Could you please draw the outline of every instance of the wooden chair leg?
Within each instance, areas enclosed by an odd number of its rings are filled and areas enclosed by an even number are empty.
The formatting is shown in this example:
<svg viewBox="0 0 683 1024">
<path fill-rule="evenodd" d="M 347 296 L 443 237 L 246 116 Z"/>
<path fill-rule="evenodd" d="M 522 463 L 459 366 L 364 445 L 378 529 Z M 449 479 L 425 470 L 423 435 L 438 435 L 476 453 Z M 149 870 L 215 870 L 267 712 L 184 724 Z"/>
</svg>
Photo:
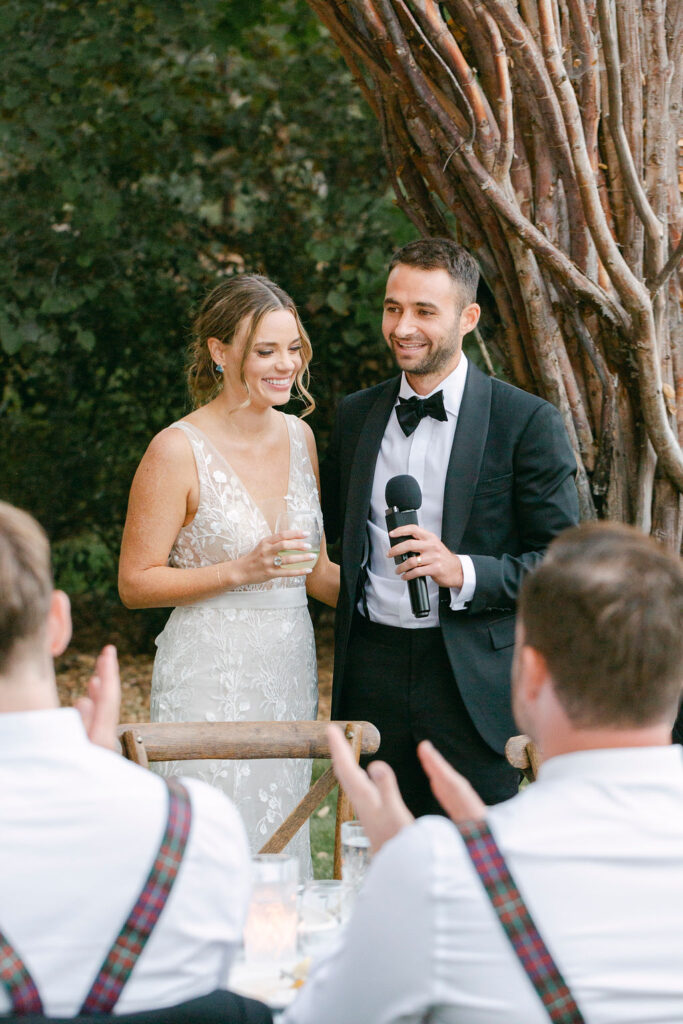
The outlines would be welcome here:
<svg viewBox="0 0 683 1024">
<path fill-rule="evenodd" d="M 350 800 L 339 784 L 336 821 L 335 827 L 334 864 L 333 877 L 339 881 L 342 876 L 342 862 L 341 826 L 344 821 L 351 820 L 354 816 L 353 808 Z M 353 754 L 357 763 L 359 763 L 362 743 L 362 727 L 350 723 L 346 725 L 345 734 L 350 743 Z"/>
<path fill-rule="evenodd" d="M 541 760 L 538 748 L 536 746 L 533 741 L 529 741 L 526 749 L 530 767 L 531 781 L 535 780 L 537 778 Z"/>
<path fill-rule="evenodd" d="M 120 741 L 123 754 L 126 758 L 134 762 L 145 769 L 149 768 L 147 753 L 142 737 L 137 735 L 133 730 L 126 730 L 120 736 Z"/>
<path fill-rule="evenodd" d="M 331 766 L 320 777 L 290 814 L 258 852 L 262 854 L 273 853 L 280 853 L 310 816 L 317 806 L 334 788 L 336 780 Z"/>
</svg>

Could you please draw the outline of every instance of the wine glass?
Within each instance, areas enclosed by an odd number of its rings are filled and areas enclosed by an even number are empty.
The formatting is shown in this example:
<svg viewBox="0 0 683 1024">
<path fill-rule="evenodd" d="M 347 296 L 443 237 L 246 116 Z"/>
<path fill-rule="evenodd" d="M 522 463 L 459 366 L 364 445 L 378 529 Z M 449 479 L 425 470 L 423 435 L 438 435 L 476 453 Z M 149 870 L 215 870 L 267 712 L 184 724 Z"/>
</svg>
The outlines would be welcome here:
<svg viewBox="0 0 683 1024">
<path fill-rule="evenodd" d="M 279 533 L 291 530 L 303 532 L 307 535 L 303 540 L 310 545 L 310 550 L 298 550 L 294 548 L 284 548 L 277 553 L 282 557 L 287 556 L 299 556 L 298 561 L 287 564 L 287 568 L 295 569 L 299 567 L 312 568 L 318 560 L 322 536 L 322 529 L 319 514 L 311 509 L 302 509 L 298 510 L 290 510 L 280 513 L 277 518 L 275 532 Z M 294 539 L 291 543 L 297 543 Z"/>
<path fill-rule="evenodd" d="M 344 920 L 346 889 L 346 885 L 342 881 L 325 879 L 316 881 L 309 881 L 304 884 L 299 900 L 298 946 L 300 953 L 304 956 L 317 955 L 330 947 L 336 940 Z"/>
</svg>

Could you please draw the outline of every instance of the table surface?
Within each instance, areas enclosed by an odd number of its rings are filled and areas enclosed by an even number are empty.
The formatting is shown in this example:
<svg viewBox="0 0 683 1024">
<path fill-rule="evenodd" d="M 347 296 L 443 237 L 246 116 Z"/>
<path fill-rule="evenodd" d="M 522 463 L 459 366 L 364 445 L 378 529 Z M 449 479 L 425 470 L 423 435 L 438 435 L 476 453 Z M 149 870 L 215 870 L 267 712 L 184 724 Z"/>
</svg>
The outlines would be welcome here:
<svg viewBox="0 0 683 1024">
<path fill-rule="evenodd" d="M 310 957 L 299 957 L 277 965 L 248 963 L 240 956 L 234 963 L 230 974 L 229 985 L 231 990 L 243 995 L 266 1002 L 272 1010 L 284 1010 L 292 1002 L 307 976 L 310 965 Z"/>
</svg>

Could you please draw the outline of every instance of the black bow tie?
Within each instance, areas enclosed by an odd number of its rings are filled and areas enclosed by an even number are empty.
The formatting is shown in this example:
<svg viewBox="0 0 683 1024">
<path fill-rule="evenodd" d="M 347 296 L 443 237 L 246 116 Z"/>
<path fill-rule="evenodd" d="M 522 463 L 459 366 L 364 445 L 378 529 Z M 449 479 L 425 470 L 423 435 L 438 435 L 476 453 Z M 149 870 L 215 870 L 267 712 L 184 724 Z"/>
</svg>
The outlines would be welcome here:
<svg viewBox="0 0 683 1024">
<path fill-rule="evenodd" d="M 399 396 L 399 404 L 396 408 L 396 414 L 400 425 L 405 435 L 409 437 L 424 417 L 430 416 L 440 421 L 447 421 L 442 391 L 439 391 L 425 399 L 420 399 L 414 396 L 407 399 Z"/>
</svg>

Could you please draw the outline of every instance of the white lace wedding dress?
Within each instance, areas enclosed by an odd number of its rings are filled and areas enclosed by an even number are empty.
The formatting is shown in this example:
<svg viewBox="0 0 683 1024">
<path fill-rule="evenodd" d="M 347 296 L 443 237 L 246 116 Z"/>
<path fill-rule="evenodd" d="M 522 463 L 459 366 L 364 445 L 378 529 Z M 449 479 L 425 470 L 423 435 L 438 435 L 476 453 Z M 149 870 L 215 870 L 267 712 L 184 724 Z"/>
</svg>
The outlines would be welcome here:
<svg viewBox="0 0 683 1024">
<path fill-rule="evenodd" d="M 317 675 L 315 641 L 307 605 L 304 576 L 242 586 L 212 599 L 174 609 L 157 641 L 151 696 L 152 721 L 283 721 L 315 719 L 317 711 Z M 169 557 L 169 565 L 185 568 L 199 567 L 241 557 L 272 532 L 264 515 L 233 470 L 202 431 L 184 420 L 172 425 L 183 431 L 191 444 L 197 467 L 200 492 L 198 509 L 192 523 L 180 530 Z M 256 853 L 310 787 L 311 761 L 291 760 L 208 761 L 167 762 L 156 766 L 162 775 L 192 775 L 222 789 L 234 800 L 244 820 L 252 851 Z M 300 420 L 286 414 L 290 445 L 290 459 L 287 507 L 293 509 L 312 508 L 320 514 L 317 486 Z M 286 849 L 299 857 L 301 879 L 312 877 L 307 823 Z"/>
</svg>

